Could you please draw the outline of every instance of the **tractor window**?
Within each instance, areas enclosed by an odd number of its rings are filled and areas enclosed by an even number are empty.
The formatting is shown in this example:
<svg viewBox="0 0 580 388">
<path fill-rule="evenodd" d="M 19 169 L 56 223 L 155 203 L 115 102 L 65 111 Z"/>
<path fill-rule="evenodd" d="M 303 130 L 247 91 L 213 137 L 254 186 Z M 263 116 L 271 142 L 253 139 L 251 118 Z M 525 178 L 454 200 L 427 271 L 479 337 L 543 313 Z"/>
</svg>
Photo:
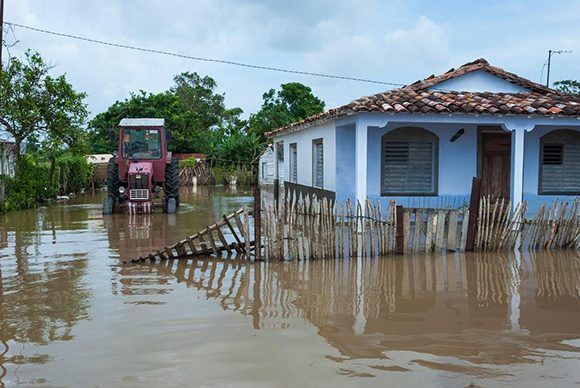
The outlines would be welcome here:
<svg viewBox="0 0 580 388">
<path fill-rule="evenodd" d="M 155 129 L 123 129 L 123 158 L 134 159 L 159 159 L 161 156 L 161 143 L 159 130 Z"/>
</svg>

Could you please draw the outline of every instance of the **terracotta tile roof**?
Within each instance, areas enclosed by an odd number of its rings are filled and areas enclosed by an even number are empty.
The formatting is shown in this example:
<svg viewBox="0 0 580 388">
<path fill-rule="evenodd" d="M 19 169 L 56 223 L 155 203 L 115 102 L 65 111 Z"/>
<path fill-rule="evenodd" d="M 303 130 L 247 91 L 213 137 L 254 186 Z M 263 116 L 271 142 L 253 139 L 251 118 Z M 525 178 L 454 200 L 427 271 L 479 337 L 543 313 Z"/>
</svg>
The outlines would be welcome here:
<svg viewBox="0 0 580 388">
<path fill-rule="evenodd" d="M 350 114 L 361 112 L 405 113 L 434 114 L 493 114 L 521 115 L 564 116 L 580 117 L 580 96 L 561 93 L 488 64 L 484 59 L 478 59 L 439 76 L 432 76 L 404 87 L 381 93 L 357 99 L 348 104 L 307 118 L 267 133 L 268 136 L 294 128 L 301 128 Z M 464 92 L 440 90 L 427 90 L 432 86 L 447 80 L 477 70 L 483 70 L 508 81 L 531 90 L 531 92 L 519 93 Z"/>
</svg>

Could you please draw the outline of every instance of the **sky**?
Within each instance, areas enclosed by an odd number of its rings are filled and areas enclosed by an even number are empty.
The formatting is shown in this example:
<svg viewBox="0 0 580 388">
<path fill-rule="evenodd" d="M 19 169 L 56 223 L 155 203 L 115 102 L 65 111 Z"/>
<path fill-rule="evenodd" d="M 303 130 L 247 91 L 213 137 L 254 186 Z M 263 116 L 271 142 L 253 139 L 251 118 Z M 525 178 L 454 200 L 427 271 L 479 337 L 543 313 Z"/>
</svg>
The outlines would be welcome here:
<svg viewBox="0 0 580 388">
<path fill-rule="evenodd" d="M 49 0 L 5 0 L 5 21 L 112 42 L 197 56 L 305 71 L 363 78 L 395 83 L 408 84 L 432 74 L 438 74 L 481 57 L 493 64 L 538 82 L 549 49 L 573 50 L 570 54 L 555 55 L 552 60 L 551 80 L 580 79 L 580 1 L 546 1 L 372 0 L 362 2 L 349 0 L 262 1 L 254 0 Z M 260 108 L 263 93 L 284 83 L 298 81 L 310 86 L 315 94 L 324 100 L 327 108 L 337 107 L 359 97 L 388 90 L 391 86 L 256 70 L 103 46 L 29 31 L 17 27 L 5 35 L 12 56 L 21 56 L 27 48 L 37 51 L 52 65 L 53 74 L 65 74 L 76 89 L 87 93 L 87 103 L 92 116 L 139 90 L 156 93 L 171 88 L 175 74 L 188 71 L 211 76 L 216 80 L 219 92 L 224 94 L 227 107 L 242 107 L 246 116 Z"/>
</svg>

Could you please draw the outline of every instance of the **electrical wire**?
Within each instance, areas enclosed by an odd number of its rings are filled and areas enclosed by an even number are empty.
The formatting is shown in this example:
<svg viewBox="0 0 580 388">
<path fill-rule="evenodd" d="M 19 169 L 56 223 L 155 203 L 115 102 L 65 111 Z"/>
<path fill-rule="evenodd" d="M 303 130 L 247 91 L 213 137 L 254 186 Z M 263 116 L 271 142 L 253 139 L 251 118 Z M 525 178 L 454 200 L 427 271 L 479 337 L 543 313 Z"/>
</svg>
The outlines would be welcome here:
<svg viewBox="0 0 580 388">
<path fill-rule="evenodd" d="M 161 50 L 145 48 L 136 46 L 111 42 L 65 33 L 58 32 L 29 26 L 17 23 L 5 21 L 4 23 L 8 25 L 46 34 L 73 39 L 102 45 L 144 52 L 159 54 L 198 61 L 216 63 L 261 70 L 280 72 L 301 75 L 311 76 L 367 83 L 394 86 L 396 87 L 405 86 L 404 84 L 374 80 L 370 79 L 305 71 L 295 70 L 270 66 L 249 64 L 235 61 L 226 60 L 196 56 L 188 55 Z"/>
</svg>

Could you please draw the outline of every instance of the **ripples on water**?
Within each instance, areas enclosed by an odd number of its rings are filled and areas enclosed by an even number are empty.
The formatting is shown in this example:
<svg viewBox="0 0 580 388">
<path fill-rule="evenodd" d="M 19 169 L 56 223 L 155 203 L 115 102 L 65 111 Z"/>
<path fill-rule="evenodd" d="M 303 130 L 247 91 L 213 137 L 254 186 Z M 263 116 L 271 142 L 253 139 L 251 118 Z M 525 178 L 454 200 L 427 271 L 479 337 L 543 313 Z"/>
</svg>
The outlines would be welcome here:
<svg viewBox="0 0 580 388">
<path fill-rule="evenodd" d="M 494 385 L 521 385 L 572 384 L 580 381 L 578 367 L 580 344 L 580 258 L 576 252 L 422 255 L 385 258 L 251 263 L 229 258 L 177 261 L 121 266 L 118 258 L 134 257 L 172 242 L 250 201 L 247 191 L 235 193 L 202 189 L 181 194 L 186 203 L 180 214 L 133 217 L 118 215 L 102 220 L 98 196 L 86 196 L 69 205 L 8 214 L 0 219 L 0 263 L 2 272 L 0 298 L 1 377 L 6 385 L 81 385 L 278 384 L 294 385 L 393 384 Z"/>
</svg>

